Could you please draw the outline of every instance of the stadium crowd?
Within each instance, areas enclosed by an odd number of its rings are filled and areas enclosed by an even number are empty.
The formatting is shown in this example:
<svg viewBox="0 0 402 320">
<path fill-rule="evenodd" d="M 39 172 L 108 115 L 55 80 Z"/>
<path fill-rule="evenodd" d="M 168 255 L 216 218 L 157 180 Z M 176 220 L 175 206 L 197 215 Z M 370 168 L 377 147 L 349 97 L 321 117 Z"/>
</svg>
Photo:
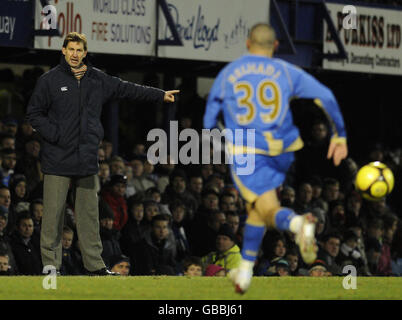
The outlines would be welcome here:
<svg viewBox="0 0 402 320">
<path fill-rule="evenodd" d="M 222 276 L 239 264 L 243 230 L 246 217 L 245 203 L 232 183 L 228 164 L 181 165 L 169 158 L 168 163 L 153 165 L 147 159 L 148 142 L 144 141 L 118 151 L 110 141 L 103 140 L 99 153 L 98 187 L 100 232 L 103 246 L 102 257 L 109 268 L 124 275 L 157 275 Z M 319 246 L 318 258 L 311 266 L 303 263 L 292 233 L 267 230 L 255 269 L 255 276 L 341 276 L 345 265 L 354 265 L 360 276 L 402 276 L 402 211 L 401 198 L 402 154 L 401 149 L 387 150 L 379 144 L 374 145 L 359 163 L 350 157 L 336 168 L 326 157 L 329 139 L 328 125 L 324 119 L 317 118 L 304 138 L 305 147 L 299 152 L 283 186 L 277 191 L 283 206 L 292 207 L 299 215 L 311 211 L 318 219 L 316 234 Z M 7 70 L 0 71 L 11 81 L 1 82 L 0 108 L 0 275 L 41 275 L 43 268 L 40 255 L 40 233 L 43 208 L 43 176 L 40 163 L 41 138 L 24 119 L 23 111 L 41 71 L 37 68 L 27 70 L 22 79 L 17 79 Z M 392 169 L 395 177 L 395 189 L 391 195 L 378 202 L 364 200 L 354 187 L 354 178 L 359 167 L 371 161 L 382 161 Z M 65 221 L 62 240 L 63 254 L 62 275 L 85 275 L 76 234 L 73 189 L 66 198 Z M 181 129 L 193 127 L 192 123 L 199 123 L 199 107 L 195 113 L 179 111 L 185 109 L 180 104 L 191 103 L 191 99 L 179 101 L 177 117 Z"/>
</svg>

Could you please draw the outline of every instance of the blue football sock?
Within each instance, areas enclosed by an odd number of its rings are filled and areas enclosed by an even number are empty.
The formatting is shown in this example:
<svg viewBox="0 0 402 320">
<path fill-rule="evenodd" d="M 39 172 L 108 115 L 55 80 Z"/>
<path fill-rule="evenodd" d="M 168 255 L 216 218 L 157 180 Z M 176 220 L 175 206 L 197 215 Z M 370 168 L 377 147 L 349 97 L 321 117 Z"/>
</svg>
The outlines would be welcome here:
<svg viewBox="0 0 402 320">
<path fill-rule="evenodd" d="M 280 210 L 276 212 L 275 216 L 275 220 L 276 228 L 283 231 L 286 230 L 290 230 L 290 222 L 296 215 L 292 209 L 286 208 L 281 208 Z"/>
<path fill-rule="evenodd" d="M 244 232 L 243 247 L 241 252 L 243 259 L 253 262 L 256 260 L 258 253 L 260 245 L 264 236 L 265 226 L 258 226 L 246 223 Z"/>
</svg>

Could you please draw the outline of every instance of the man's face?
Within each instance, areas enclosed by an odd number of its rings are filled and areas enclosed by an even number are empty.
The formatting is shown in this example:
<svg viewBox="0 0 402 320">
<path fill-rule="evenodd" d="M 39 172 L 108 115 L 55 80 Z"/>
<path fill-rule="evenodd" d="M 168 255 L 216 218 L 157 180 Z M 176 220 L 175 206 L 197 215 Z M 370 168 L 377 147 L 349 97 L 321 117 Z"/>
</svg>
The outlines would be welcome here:
<svg viewBox="0 0 402 320">
<path fill-rule="evenodd" d="M 110 172 L 109 165 L 104 163 L 105 164 L 101 164 L 99 168 L 99 174 L 98 174 L 100 177 L 105 179 L 109 177 L 110 176 Z"/>
<path fill-rule="evenodd" d="M 279 276 L 289 276 L 289 270 L 287 268 L 281 267 L 277 267 L 276 270 Z"/>
<path fill-rule="evenodd" d="M 33 206 L 33 214 L 34 218 L 36 221 L 40 221 L 42 217 L 43 213 L 43 205 L 39 203 L 38 203 Z"/>
<path fill-rule="evenodd" d="M 84 44 L 81 42 L 74 42 L 70 41 L 67 45 L 66 48 L 62 47 L 62 52 L 65 56 L 66 61 L 72 68 L 76 68 L 80 66 L 82 62 L 82 60 L 86 57 L 87 53 L 88 52 L 84 50 Z"/>
<path fill-rule="evenodd" d="M 19 225 L 18 227 L 18 231 L 21 236 L 26 239 L 30 238 L 32 236 L 34 228 L 33 227 L 33 222 L 31 218 L 27 219 L 25 219 L 21 220 Z"/>
<path fill-rule="evenodd" d="M 159 209 L 157 205 L 153 204 L 152 205 L 148 205 L 145 209 L 145 214 L 148 221 L 151 221 L 153 216 L 157 215 L 159 213 Z"/>
<path fill-rule="evenodd" d="M 0 256 L 0 271 L 8 271 L 9 267 L 9 260 L 8 256 Z"/>
<path fill-rule="evenodd" d="M 320 123 L 321 124 L 315 124 L 312 129 L 312 135 L 315 140 L 320 141 L 326 138 L 328 132 L 327 128 L 324 124 Z"/>
<path fill-rule="evenodd" d="M 326 271 L 324 269 L 319 268 L 311 270 L 309 274 L 311 275 L 309 276 L 316 277 L 321 277 L 326 276 Z"/>
<path fill-rule="evenodd" d="M 235 211 L 236 209 L 236 205 L 234 197 L 230 196 L 224 196 L 221 201 L 220 203 L 222 211 Z"/>
<path fill-rule="evenodd" d="M 339 196 L 339 185 L 337 184 L 332 184 L 334 185 L 330 185 L 326 186 L 323 192 L 323 195 L 326 201 L 329 202 L 334 201 L 332 200 L 337 200 Z"/>
<path fill-rule="evenodd" d="M 340 240 L 337 238 L 330 238 L 324 245 L 324 250 L 326 250 L 331 256 L 335 258 L 338 255 L 340 246 Z"/>
<path fill-rule="evenodd" d="M 123 197 L 125 195 L 126 189 L 126 184 L 124 183 L 117 183 L 112 186 L 112 190 L 113 194 L 117 195 L 118 196 Z"/>
<path fill-rule="evenodd" d="M 287 259 L 288 263 L 289 263 L 290 271 L 294 272 L 297 268 L 298 264 L 298 257 L 297 255 L 293 255 L 289 254 L 286 259 Z"/>
<path fill-rule="evenodd" d="M 309 203 L 312 199 L 313 194 L 313 190 L 310 184 L 304 183 L 306 184 L 301 185 L 301 186 L 299 189 L 299 198 L 302 203 Z"/>
<path fill-rule="evenodd" d="M 286 253 L 286 247 L 282 240 L 278 240 L 280 241 L 277 241 L 274 251 L 274 254 L 279 257 L 283 257 Z"/>
<path fill-rule="evenodd" d="M 26 192 L 26 182 L 24 181 L 20 181 L 22 182 L 19 182 L 15 188 L 15 192 L 16 194 L 19 198 L 23 198 L 25 196 Z"/>
<path fill-rule="evenodd" d="M 215 210 L 218 209 L 219 200 L 217 196 L 216 195 L 211 193 L 211 194 L 206 195 L 203 199 L 203 203 L 206 208 L 209 209 Z"/>
<path fill-rule="evenodd" d="M 185 213 L 185 208 L 181 206 L 179 206 L 174 209 L 172 213 L 173 220 L 179 223 L 183 220 Z"/>
<path fill-rule="evenodd" d="M 225 252 L 234 246 L 234 242 L 228 236 L 222 235 L 218 235 L 216 239 L 216 245 L 217 251 L 221 253 Z"/>
<path fill-rule="evenodd" d="M 163 221 L 155 221 L 152 227 L 152 229 L 153 233 L 157 240 L 162 240 L 166 239 L 169 233 L 168 222 L 169 221 L 165 221 L 161 220 Z"/>
<path fill-rule="evenodd" d="M 212 165 L 208 164 L 204 164 L 206 165 L 203 165 L 201 171 L 202 175 L 205 180 L 211 175 L 213 174 L 213 169 Z"/>
<path fill-rule="evenodd" d="M 14 169 L 16 164 L 16 159 L 17 161 L 16 154 L 14 153 L 10 153 L 12 154 L 7 154 L 3 156 L 3 160 L 2 162 L 3 168 L 7 169 Z"/>
<path fill-rule="evenodd" d="M 186 183 L 184 179 L 184 178 L 177 176 L 173 178 L 172 185 L 173 189 L 176 193 L 180 193 L 179 194 L 184 192 L 186 188 Z"/>
<path fill-rule="evenodd" d="M 130 266 L 129 262 L 123 261 L 121 263 L 115 264 L 111 270 L 112 272 L 116 272 L 123 276 L 128 276 L 130 271 Z"/>
<path fill-rule="evenodd" d="M 190 181 L 190 189 L 194 192 L 200 194 L 202 192 L 203 182 L 201 177 L 192 177 Z"/>
<path fill-rule="evenodd" d="M 133 176 L 136 177 L 141 177 L 144 171 L 144 166 L 142 162 L 143 161 L 138 160 L 134 160 L 130 162 L 133 169 Z"/>
<path fill-rule="evenodd" d="M 4 130 L 5 132 L 10 134 L 14 136 L 16 136 L 17 130 L 18 132 L 18 127 L 17 125 L 13 123 L 9 123 L 4 126 Z"/>
<path fill-rule="evenodd" d="M 0 232 L 1 232 L 5 229 L 7 225 L 7 221 L 5 217 L 1 216 L 0 217 Z"/>
<path fill-rule="evenodd" d="M 11 201 L 10 192 L 8 189 L 0 189 L 0 204 L 8 209 L 10 205 Z"/>
<path fill-rule="evenodd" d="M 202 276 L 202 269 L 200 265 L 197 265 L 193 264 L 189 266 L 185 272 L 184 270 L 184 275 L 189 276 Z"/>
<path fill-rule="evenodd" d="M 73 239 L 73 233 L 68 232 L 64 232 L 62 236 L 62 245 L 64 249 L 69 249 L 71 247 Z"/>
<path fill-rule="evenodd" d="M 23 122 L 21 125 L 21 129 L 22 133 L 26 136 L 28 136 L 32 135 L 33 131 L 33 129 L 29 122 Z"/>
<path fill-rule="evenodd" d="M 222 225 L 226 222 L 226 217 L 224 213 L 222 212 L 218 213 L 217 212 L 214 216 L 213 221 L 210 222 L 209 225 L 211 228 L 217 232 L 221 226 Z"/>
<path fill-rule="evenodd" d="M 7 137 L 9 138 L 4 138 L 2 141 L 2 148 L 4 149 L 11 148 L 9 149 L 14 149 L 15 147 L 15 139 L 13 138 Z"/>
<path fill-rule="evenodd" d="M 25 148 L 26 152 L 35 158 L 37 158 L 39 157 L 40 149 L 40 143 L 37 141 L 33 140 L 26 143 Z"/>
<path fill-rule="evenodd" d="M 232 229 L 235 235 L 238 231 L 240 223 L 240 220 L 239 216 L 235 215 L 233 215 L 229 214 L 228 216 L 227 214 L 226 220 L 229 225 Z"/>
<path fill-rule="evenodd" d="M 138 204 L 132 208 L 132 217 L 137 221 L 141 221 L 143 219 L 144 213 L 144 208 L 142 204 Z"/>
<path fill-rule="evenodd" d="M 112 230 L 113 226 L 113 224 L 114 220 L 110 218 L 104 218 L 100 220 L 100 225 L 106 229 L 111 230 Z"/>
<path fill-rule="evenodd" d="M 112 175 L 124 175 L 125 171 L 125 166 L 124 162 L 120 161 L 115 161 L 111 163 L 110 170 Z"/>
</svg>

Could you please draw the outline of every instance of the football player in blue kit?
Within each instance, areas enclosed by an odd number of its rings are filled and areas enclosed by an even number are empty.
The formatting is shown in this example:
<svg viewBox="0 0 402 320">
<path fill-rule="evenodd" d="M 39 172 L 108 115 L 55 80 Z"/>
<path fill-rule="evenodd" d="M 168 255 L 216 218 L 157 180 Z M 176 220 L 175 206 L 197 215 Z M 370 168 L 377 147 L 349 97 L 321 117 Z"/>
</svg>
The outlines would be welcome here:
<svg viewBox="0 0 402 320">
<path fill-rule="evenodd" d="M 281 207 L 275 190 L 284 182 L 287 171 L 294 160 L 294 152 L 302 148 L 303 144 L 298 128 L 293 123 L 292 114 L 289 109 L 290 98 L 311 98 L 325 113 L 331 125 L 331 137 L 327 157 L 333 159 L 334 165 L 338 166 L 348 153 L 344 121 L 337 102 L 331 90 L 301 69 L 280 59 L 272 58 L 273 54 L 278 44 L 274 29 L 266 23 L 258 23 L 251 28 L 246 44 L 248 52 L 222 69 L 215 81 L 209 95 L 204 120 L 204 128 L 209 129 L 216 127 L 219 113 L 223 112 L 225 129 L 237 134 L 226 134 L 226 143 L 233 160 L 231 172 L 234 183 L 247 203 L 247 216 L 242 249 L 242 260 L 239 267 L 230 271 L 229 275 L 238 293 L 244 293 L 250 285 L 253 274 L 253 269 L 266 228 L 273 227 L 282 230 L 289 230 L 295 234 L 295 239 L 303 259 L 308 265 L 316 259 L 317 247 L 314 234 L 316 220 L 311 213 L 297 215 L 291 208 Z M 253 169 L 246 174 L 241 174 L 244 164 L 244 158 L 248 155 L 253 155 Z M 252 144 L 243 145 L 243 141 L 247 141 L 245 133 L 254 128 L 254 140 Z M 243 130 L 245 139 L 235 139 L 239 130 Z"/>
</svg>

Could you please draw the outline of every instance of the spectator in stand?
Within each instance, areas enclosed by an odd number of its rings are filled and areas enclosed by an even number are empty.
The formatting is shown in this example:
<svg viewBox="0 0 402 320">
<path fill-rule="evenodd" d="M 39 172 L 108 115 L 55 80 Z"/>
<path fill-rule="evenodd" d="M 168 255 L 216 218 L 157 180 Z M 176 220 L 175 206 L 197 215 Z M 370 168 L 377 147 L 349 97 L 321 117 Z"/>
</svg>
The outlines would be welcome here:
<svg viewBox="0 0 402 320">
<path fill-rule="evenodd" d="M 341 238 L 339 234 L 335 232 L 331 232 L 325 236 L 320 244 L 319 249 L 317 256 L 317 259 L 324 261 L 327 266 L 328 271 L 333 275 L 342 275 L 342 271 L 340 267 L 336 262 L 336 258 L 338 257 L 341 243 Z"/>
<path fill-rule="evenodd" d="M 394 274 L 398 276 L 402 276 L 402 225 L 400 221 L 398 224 L 397 231 L 396 229 L 391 249 L 392 259 L 391 263 L 393 275 Z"/>
<path fill-rule="evenodd" d="M 383 220 L 379 219 L 374 219 L 369 221 L 366 231 L 366 239 L 370 238 L 374 238 L 381 242 L 382 240 L 384 229 L 384 225 Z"/>
<path fill-rule="evenodd" d="M 102 244 L 103 248 L 101 255 L 106 265 L 110 267 L 110 260 L 113 256 L 122 254 L 119 241 L 120 239 L 120 232 L 114 228 L 114 214 L 110 207 L 105 202 L 101 201 L 99 205 L 100 234 Z"/>
<path fill-rule="evenodd" d="M 184 225 L 185 217 L 187 213 L 187 209 L 184 203 L 180 199 L 175 199 L 169 204 L 169 208 L 172 215 L 172 224 L 171 228 L 173 233 L 176 244 L 177 252 L 176 259 L 178 263 L 182 263 L 184 258 L 191 254 L 188 239 L 186 232 L 186 228 L 188 231 L 188 226 Z"/>
<path fill-rule="evenodd" d="M 40 237 L 41 226 L 43 213 L 43 200 L 41 199 L 36 199 L 32 200 L 29 207 L 29 211 L 33 220 L 34 224 L 34 234 Z"/>
<path fill-rule="evenodd" d="M 151 229 L 152 225 L 152 220 L 154 216 L 161 214 L 160 209 L 160 208 L 157 202 L 153 200 L 146 200 L 143 202 L 144 206 L 144 228 L 147 229 Z"/>
<path fill-rule="evenodd" d="M 41 183 L 43 182 L 43 174 L 41 171 L 41 166 L 39 157 L 41 148 L 40 139 L 35 135 L 26 140 L 23 146 L 23 151 L 20 158 L 17 163 L 15 168 L 15 172 L 22 174 L 26 177 L 27 185 L 27 190 L 30 195 L 34 190 L 42 187 Z"/>
<path fill-rule="evenodd" d="M 238 211 L 234 211 L 228 210 L 230 211 L 225 211 L 226 219 L 226 223 L 231 227 L 233 232 L 235 235 L 235 242 L 241 249 L 242 241 L 242 234 L 238 231 L 240 231 L 240 218 L 237 212 Z"/>
<path fill-rule="evenodd" d="M 319 207 L 325 210 L 326 211 L 328 210 L 328 206 L 327 206 L 325 201 L 322 198 L 322 192 L 323 186 L 322 179 L 318 176 L 311 176 L 311 177 L 307 179 L 312 187 L 313 192 L 312 196 L 311 205 L 313 207 Z"/>
<path fill-rule="evenodd" d="M 114 214 L 114 218 L 113 229 L 120 231 L 124 226 L 127 222 L 128 218 L 127 209 L 127 204 L 125 199 L 126 183 L 127 180 L 125 176 L 121 175 L 113 175 L 110 180 L 107 187 L 102 193 L 102 198 L 109 206 L 112 210 Z"/>
<path fill-rule="evenodd" d="M 262 248 L 263 252 L 262 256 L 256 265 L 255 270 L 256 270 L 255 274 L 259 276 L 264 276 L 271 275 L 276 271 L 272 271 L 276 268 L 273 268 L 275 259 L 281 259 L 285 257 L 287 248 L 286 247 L 286 241 L 282 234 L 277 232 L 271 233 L 267 232 L 265 236 L 264 236 Z"/>
<path fill-rule="evenodd" d="M 98 160 L 99 162 L 103 162 L 106 161 L 106 155 L 105 151 L 101 146 L 98 151 Z"/>
<path fill-rule="evenodd" d="M 317 241 L 321 241 L 322 239 L 325 235 L 329 228 L 329 224 L 326 212 L 322 209 L 318 207 L 314 207 L 311 211 L 313 215 L 317 218 L 316 228 L 315 233 Z"/>
<path fill-rule="evenodd" d="M 187 234 L 189 238 L 190 248 L 193 255 L 201 257 L 216 249 L 216 239 L 217 233 L 222 225 L 226 222 L 226 216 L 223 212 L 216 210 L 211 210 L 206 212 L 206 216 L 207 218 L 206 222 L 194 222 L 191 226 L 190 230 Z"/>
<path fill-rule="evenodd" d="M 168 203 L 175 199 L 181 200 L 185 205 L 187 209 L 187 214 L 191 220 L 194 215 L 194 213 L 197 207 L 197 202 L 190 192 L 186 189 L 187 183 L 187 178 L 186 173 L 180 169 L 176 169 L 171 173 L 169 185 L 166 187 L 165 191 L 162 196 L 162 203 Z"/>
<path fill-rule="evenodd" d="M 325 202 L 329 205 L 332 201 L 341 200 L 339 196 L 340 194 L 340 188 L 339 181 L 333 178 L 325 178 L 323 182 L 323 186 L 322 197 Z"/>
<path fill-rule="evenodd" d="M 12 134 L 6 133 L 2 133 L 4 134 L 0 134 L 0 151 L 4 149 L 15 149 L 15 145 L 16 139 Z"/>
<path fill-rule="evenodd" d="M 127 224 L 123 228 L 121 232 L 120 245 L 122 252 L 126 255 L 131 256 L 131 249 L 143 239 L 145 234 L 145 228 L 143 223 L 144 215 L 144 207 L 143 203 L 139 200 L 134 198 L 130 198 L 128 202 L 128 212 L 129 216 Z"/>
<path fill-rule="evenodd" d="M 8 209 L 0 205 L 0 252 L 4 252 L 3 253 L 8 255 L 9 259 L 9 263 L 14 273 L 17 275 L 18 271 L 16 263 L 14 256 L 12 252 L 10 241 L 11 240 L 8 231 L 7 233 L 8 213 Z"/>
<path fill-rule="evenodd" d="M 310 267 L 309 272 L 309 276 L 314 277 L 321 277 L 330 275 L 327 269 L 327 265 L 326 265 L 325 261 L 317 259 Z"/>
<path fill-rule="evenodd" d="M 7 253 L 0 251 L 0 276 L 9 276 L 14 275 L 14 270 L 13 272 L 12 268 L 9 263 L 9 257 Z"/>
<path fill-rule="evenodd" d="M 160 213 L 152 218 L 152 228 L 146 232 L 145 237 L 133 250 L 134 256 L 130 260 L 135 262 L 134 267 L 134 275 L 176 275 L 175 271 L 177 266 L 176 257 L 176 246 L 169 236 L 170 231 L 169 226 L 170 220 L 168 216 Z"/>
<path fill-rule="evenodd" d="M 149 179 L 148 176 L 150 174 L 144 174 L 144 162 L 146 161 L 146 157 L 138 155 L 138 156 L 133 157 L 131 161 L 130 162 L 131 167 L 132 165 L 133 175 L 133 179 L 132 184 L 134 187 L 136 192 L 144 192 L 148 189 L 152 187 L 155 187 L 156 185 L 153 180 Z"/>
<path fill-rule="evenodd" d="M 235 236 L 233 232 L 231 227 L 227 224 L 222 224 L 219 229 L 217 233 L 216 240 L 216 245 L 215 250 L 211 252 L 202 258 L 203 265 L 206 266 L 213 264 L 220 266 L 225 269 L 226 273 L 232 269 L 237 268 L 240 263 L 241 259 L 240 249 L 235 243 Z"/>
<path fill-rule="evenodd" d="M 188 190 L 193 196 L 197 202 L 197 206 L 196 210 L 197 210 L 201 203 L 201 196 L 203 188 L 203 182 L 201 174 L 198 174 L 194 173 L 194 174 L 190 176 L 190 182 L 189 180 Z"/>
<path fill-rule="evenodd" d="M 289 262 L 285 259 L 281 258 L 277 257 L 279 258 L 276 258 L 271 262 L 272 266 L 272 268 L 270 268 L 270 272 L 269 272 L 265 275 L 272 276 L 289 276 L 290 274 L 290 269 Z"/>
<path fill-rule="evenodd" d="M 358 276 L 365 275 L 363 267 L 364 267 L 364 262 L 361 254 L 357 246 L 358 242 L 358 236 L 354 231 L 349 229 L 344 234 L 342 243 L 340 249 L 340 251 L 336 259 L 337 263 L 343 271 L 343 267 L 348 265 L 352 265 L 356 268 Z"/>
<path fill-rule="evenodd" d="M 201 205 L 199 206 L 197 211 L 194 217 L 193 224 L 199 224 L 197 223 L 205 224 L 207 223 L 209 212 L 219 210 L 219 195 L 212 189 L 204 189 L 202 193 L 202 198 Z"/>
<path fill-rule="evenodd" d="M 225 192 L 221 194 L 219 202 L 220 206 L 220 209 L 225 212 L 230 211 L 237 211 L 236 203 L 235 201 L 235 197 L 232 193 L 226 192 Z"/>
<path fill-rule="evenodd" d="M 378 264 L 381 256 L 382 250 L 382 246 L 379 240 L 375 238 L 371 237 L 370 237 L 368 238 L 367 238 L 365 243 L 367 259 L 368 263 L 369 271 L 371 275 L 375 276 L 379 275 L 378 272 Z"/>
<path fill-rule="evenodd" d="M 186 257 L 183 261 L 183 271 L 184 269 L 183 275 L 186 276 L 191 277 L 198 276 L 202 276 L 202 266 L 201 257 L 190 256 Z"/>
<path fill-rule="evenodd" d="M 175 164 L 169 154 L 167 157 L 167 162 L 165 163 L 160 163 L 155 169 L 155 174 L 157 175 L 158 179 L 157 186 L 161 193 L 164 193 L 166 188 L 169 183 L 171 174 L 175 168 Z"/>
<path fill-rule="evenodd" d="M 331 229 L 337 230 L 338 232 L 342 233 L 346 231 L 346 220 L 345 213 L 344 202 L 340 200 L 334 200 L 329 203 L 329 211 L 328 213 Z"/>
<path fill-rule="evenodd" d="M 299 256 L 297 247 L 292 247 L 292 248 L 288 250 L 286 255 L 285 257 L 289 265 L 289 275 L 294 276 L 298 276 L 299 274 L 298 269 L 299 271 Z"/>
<path fill-rule="evenodd" d="M 110 174 L 111 176 L 116 175 L 124 175 L 125 173 L 125 164 L 123 158 L 122 158 L 119 156 L 113 156 L 110 161 Z"/>
<path fill-rule="evenodd" d="M 42 272 L 42 265 L 40 256 L 39 239 L 31 236 L 33 235 L 33 221 L 28 211 L 24 212 L 21 212 L 18 217 L 16 225 L 17 227 L 12 236 L 10 242 L 13 254 L 15 258 L 18 270 L 21 275 L 40 275 Z"/>
<path fill-rule="evenodd" d="M 20 126 L 16 136 L 16 143 L 15 148 L 19 154 L 23 154 L 25 149 L 25 146 L 27 142 L 33 139 L 39 139 L 39 136 L 37 132 L 35 132 L 27 119 L 24 119 Z"/>
<path fill-rule="evenodd" d="M 62 264 L 60 270 L 60 275 L 79 275 L 84 274 L 84 269 L 81 256 L 79 254 L 75 249 L 74 251 L 72 244 L 73 244 L 74 232 L 71 228 L 66 226 L 63 228 L 62 239 Z"/>
<path fill-rule="evenodd" d="M 136 190 L 134 185 L 133 174 L 133 170 L 131 166 L 132 165 L 126 165 L 125 170 L 125 174 L 124 174 L 127 178 L 127 185 L 125 195 L 126 198 L 128 198 L 132 196 L 136 193 Z"/>
<path fill-rule="evenodd" d="M 307 182 L 305 181 L 300 184 L 297 190 L 296 199 L 293 208 L 298 214 L 304 214 L 312 211 L 311 203 L 313 194 L 313 189 L 311 185 Z"/>
<path fill-rule="evenodd" d="M 0 151 L 1 156 L 0 177 L 0 183 L 8 187 L 9 185 L 9 181 L 14 171 L 16 164 L 17 158 L 16 151 L 13 149 L 4 149 Z"/>
<path fill-rule="evenodd" d="M 145 176 L 154 183 L 155 187 L 157 184 L 158 180 L 158 176 L 154 173 L 155 169 L 155 167 L 152 163 L 147 160 L 149 159 L 145 159 L 144 164 L 143 162 L 144 168 L 144 176 Z"/>
<path fill-rule="evenodd" d="M 349 227 L 355 225 L 359 222 L 361 221 L 361 215 L 362 199 L 360 195 L 357 191 L 353 191 L 347 195 L 346 199 L 345 212 L 346 226 Z"/>
<path fill-rule="evenodd" d="M 99 182 L 99 190 L 98 192 L 106 187 L 106 186 L 110 180 L 110 167 L 108 163 L 104 161 L 100 161 L 99 164 L 98 180 Z"/>
<path fill-rule="evenodd" d="M 208 179 L 213 173 L 213 165 L 211 164 L 202 164 L 201 167 L 201 175 L 204 182 L 205 183 L 206 183 Z"/>
<path fill-rule="evenodd" d="M 29 210 L 30 203 L 28 202 L 27 185 L 25 176 L 19 174 L 15 174 L 11 177 L 10 182 L 11 204 L 10 209 L 13 213 L 15 217 L 19 212 Z M 13 223 L 16 221 L 14 219 Z"/>
<path fill-rule="evenodd" d="M 284 206 L 291 208 L 293 208 L 293 207 L 295 200 L 295 189 L 289 186 L 284 186 L 281 191 L 280 193 L 280 197 L 281 205 Z"/>
<path fill-rule="evenodd" d="M 113 144 L 111 142 L 104 139 L 101 144 L 100 148 L 102 148 L 105 152 L 105 161 L 107 161 L 111 160 L 113 152 Z"/>
<path fill-rule="evenodd" d="M 131 266 L 129 257 L 126 256 L 122 254 L 123 255 L 118 255 L 111 258 L 110 261 L 110 267 L 112 272 L 114 272 L 118 273 L 122 276 L 129 276 L 130 274 L 130 270 Z"/>
<path fill-rule="evenodd" d="M 225 182 L 224 178 L 221 174 L 217 173 L 213 173 L 213 174 L 209 176 L 206 182 L 206 185 L 210 186 L 212 188 L 216 188 L 218 192 L 218 194 L 222 194 L 223 191 L 225 186 Z"/>
<path fill-rule="evenodd" d="M 18 129 L 18 122 L 15 118 L 9 117 L 5 118 L 7 119 L 3 119 L 3 132 L 7 133 L 15 137 L 17 133 Z"/>
<path fill-rule="evenodd" d="M 384 234 L 382 244 L 382 249 L 380 258 L 378 262 L 378 275 L 385 276 L 393 276 L 392 269 L 392 265 L 391 263 L 392 259 L 391 252 L 391 248 L 394 236 L 396 230 L 397 218 L 391 215 L 385 215 L 384 218 Z"/>
</svg>

